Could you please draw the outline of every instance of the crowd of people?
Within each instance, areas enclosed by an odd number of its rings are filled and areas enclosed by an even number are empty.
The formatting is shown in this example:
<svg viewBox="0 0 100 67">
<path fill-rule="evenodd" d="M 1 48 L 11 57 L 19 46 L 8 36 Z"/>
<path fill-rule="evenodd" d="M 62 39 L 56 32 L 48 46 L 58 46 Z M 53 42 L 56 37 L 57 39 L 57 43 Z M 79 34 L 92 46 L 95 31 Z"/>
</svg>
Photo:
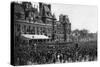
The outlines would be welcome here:
<svg viewBox="0 0 100 67">
<path fill-rule="evenodd" d="M 96 49 L 86 48 L 87 47 L 83 48 L 70 48 L 66 50 L 63 52 L 59 51 L 61 50 L 56 51 L 58 50 L 54 51 L 49 52 L 51 51 L 49 51 L 45 52 L 47 51 L 43 52 L 37 52 L 36 54 L 34 53 L 30 55 L 34 57 L 31 59 L 32 63 L 41 64 L 57 63 L 62 63 L 71 62 L 75 62 L 88 61 L 93 61 L 97 59 L 97 54 Z"/>
<path fill-rule="evenodd" d="M 42 48 L 39 52 L 39 50 L 34 50 L 34 47 L 31 46 L 29 47 L 20 48 L 19 51 L 17 49 L 18 55 L 16 52 L 17 56 L 17 61 L 15 62 L 18 62 L 18 65 L 22 65 L 37 64 L 44 64 L 59 63 L 74 62 L 90 61 L 94 61 L 97 60 L 97 48 L 83 47 L 66 47 L 68 48 L 63 51 L 61 50 L 63 49 L 59 50 L 53 50 L 55 51 L 51 50 L 47 50 L 43 51 Z"/>
<path fill-rule="evenodd" d="M 23 65 L 38 64 L 46 64 L 57 63 L 61 63 L 74 62 L 78 62 L 89 61 L 93 61 L 97 60 L 97 47 L 96 43 L 91 42 L 88 44 L 89 43 L 84 43 L 84 46 L 82 43 L 81 45 L 78 43 L 73 43 L 73 45 L 71 44 L 67 45 L 67 44 L 62 47 L 59 45 L 54 46 L 52 47 L 56 47 L 58 48 L 53 48 L 53 49 L 45 47 L 43 45 L 39 46 L 38 45 L 38 44 L 34 44 L 36 45 L 37 45 L 37 47 L 33 45 L 23 46 L 23 44 L 25 44 L 25 42 L 17 42 L 16 44 L 22 45 L 22 46 L 15 46 L 14 53 L 15 65 Z M 38 46 L 39 47 L 41 47 L 39 50 Z M 26 44 L 27 45 L 27 42 Z"/>
</svg>

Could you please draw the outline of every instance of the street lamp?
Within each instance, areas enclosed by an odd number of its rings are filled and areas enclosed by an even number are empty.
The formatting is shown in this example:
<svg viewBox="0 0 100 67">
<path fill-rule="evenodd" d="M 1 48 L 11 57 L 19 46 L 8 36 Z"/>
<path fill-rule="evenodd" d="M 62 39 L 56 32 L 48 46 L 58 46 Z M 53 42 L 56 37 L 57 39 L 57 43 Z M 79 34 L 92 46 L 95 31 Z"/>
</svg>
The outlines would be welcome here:
<svg viewBox="0 0 100 67">
<path fill-rule="evenodd" d="M 36 48 L 36 43 L 34 45 L 35 51 L 36 53 L 37 46 Z"/>
</svg>

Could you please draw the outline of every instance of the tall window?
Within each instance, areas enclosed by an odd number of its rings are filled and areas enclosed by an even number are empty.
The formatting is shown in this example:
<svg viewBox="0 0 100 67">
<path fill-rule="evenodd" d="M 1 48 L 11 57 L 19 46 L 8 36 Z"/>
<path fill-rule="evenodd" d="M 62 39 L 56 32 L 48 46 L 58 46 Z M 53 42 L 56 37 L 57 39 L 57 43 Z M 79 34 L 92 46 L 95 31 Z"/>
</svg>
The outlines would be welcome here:
<svg viewBox="0 0 100 67">
<path fill-rule="evenodd" d="M 39 27 L 37 27 L 37 34 L 39 34 Z"/>
<path fill-rule="evenodd" d="M 46 34 L 45 29 L 43 26 L 42 33 L 43 34 L 45 35 Z"/>
<path fill-rule="evenodd" d="M 24 34 L 26 34 L 26 25 L 24 25 Z"/>
<path fill-rule="evenodd" d="M 21 29 L 22 33 L 24 33 L 24 26 L 23 24 Z"/>
<path fill-rule="evenodd" d="M 32 34 L 35 34 L 35 27 L 33 27 L 32 30 Z"/>
<path fill-rule="evenodd" d="M 20 26 L 21 25 L 17 24 L 17 29 L 18 33 L 20 30 Z"/>
<path fill-rule="evenodd" d="M 31 34 L 31 26 L 29 26 L 29 34 Z"/>
<path fill-rule="evenodd" d="M 40 34 L 42 34 L 43 30 L 41 26 L 40 29 Z"/>
<path fill-rule="evenodd" d="M 27 26 L 27 33 L 29 33 L 29 26 Z"/>
</svg>

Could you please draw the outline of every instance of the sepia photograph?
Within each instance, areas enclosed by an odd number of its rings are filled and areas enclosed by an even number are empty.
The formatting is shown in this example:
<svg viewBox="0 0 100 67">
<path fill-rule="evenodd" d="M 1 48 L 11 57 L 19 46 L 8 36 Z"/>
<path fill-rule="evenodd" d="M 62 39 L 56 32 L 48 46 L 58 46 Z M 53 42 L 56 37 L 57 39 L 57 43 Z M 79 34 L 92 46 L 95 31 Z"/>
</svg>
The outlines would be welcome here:
<svg viewBox="0 0 100 67">
<path fill-rule="evenodd" d="M 97 61 L 98 59 L 98 46 L 97 42 L 98 36 L 98 10 L 97 6 L 89 5 L 84 5 L 68 4 L 54 3 L 36 2 L 30 1 L 32 2 L 26 1 L 12 1 L 11 4 L 11 46 L 11 65 L 17 66 L 30 65 L 35 65 L 54 64 L 72 63 L 85 62 L 90 62 Z"/>
</svg>

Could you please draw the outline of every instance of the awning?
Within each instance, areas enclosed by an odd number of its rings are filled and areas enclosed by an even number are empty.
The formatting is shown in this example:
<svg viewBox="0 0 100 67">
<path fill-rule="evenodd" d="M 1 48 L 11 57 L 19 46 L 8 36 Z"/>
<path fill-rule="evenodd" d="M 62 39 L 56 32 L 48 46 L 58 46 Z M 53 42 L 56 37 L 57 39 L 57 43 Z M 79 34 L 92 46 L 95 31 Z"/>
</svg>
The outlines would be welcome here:
<svg viewBox="0 0 100 67">
<path fill-rule="evenodd" d="M 43 35 L 37 35 L 27 34 L 23 34 L 20 36 L 23 36 L 28 39 L 51 39 L 47 36 Z"/>
</svg>

